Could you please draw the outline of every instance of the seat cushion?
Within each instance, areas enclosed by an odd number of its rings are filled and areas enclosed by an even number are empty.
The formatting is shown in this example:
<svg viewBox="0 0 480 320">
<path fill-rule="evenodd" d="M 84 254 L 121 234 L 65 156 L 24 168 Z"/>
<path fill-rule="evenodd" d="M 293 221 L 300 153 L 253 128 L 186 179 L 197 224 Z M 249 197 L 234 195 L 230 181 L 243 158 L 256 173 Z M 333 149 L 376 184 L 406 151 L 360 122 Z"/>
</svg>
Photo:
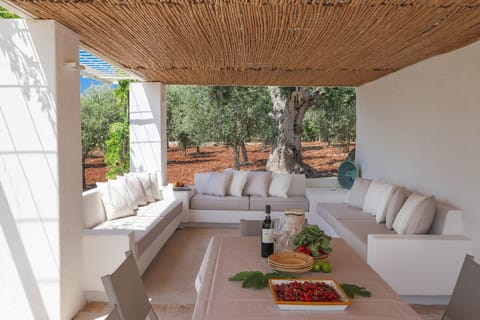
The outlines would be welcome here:
<svg viewBox="0 0 480 320">
<path fill-rule="evenodd" d="M 155 218 L 152 224 L 148 226 L 146 230 L 135 230 L 135 239 L 137 252 L 139 256 L 143 253 L 174 219 L 182 213 L 182 202 L 173 200 L 167 201 L 163 200 L 155 203 L 158 206 L 149 208 L 139 212 L 138 215 L 141 217 L 150 217 Z M 159 216 L 155 214 L 161 212 Z"/>
<path fill-rule="evenodd" d="M 308 212 L 308 200 L 303 196 L 292 196 L 285 199 L 277 197 L 266 197 L 250 196 L 250 211 L 264 211 L 267 204 L 271 206 L 271 211 L 283 211 L 290 208 L 301 209 Z"/>
<path fill-rule="evenodd" d="M 196 193 L 190 200 L 190 208 L 193 210 L 244 210 L 249 211 L 249 200 L 248 196 L 239 197 L 233 196 L 227 196 L 221 197 L 209 195 L 201 194 Z"/>
<path fill-rule="evenodd" d="M 350 219 L 361 220 L 363 219 L 368 220 L 372 220 L 372 216 L 366 213 L 362 212 L 362 210 L 358 208 L 350 207 L 342 203 L 319 203 L 317 206 L 317 212 L 326 222 L 330 224 L 334 223 L 338 219 Z"/>
<path fill-rule="evenodd" d="M 122 230 L 130 230 L 134 231 L 134 238 L 138 255 L 141 255 L 144 251 L 158 236 L 170 222 L 182 213 L 182 201 L 166 200 L 161 200 L 139 208 L 136 215 L 126 217 L 113 220 L 108 220 L 96 226 L 94 229 L 102 229 L 113 230 L 117 229 Z"/>
<path fill-rule="evenodd" d="M 377 224 L 374 217 L 370 216 L 370 219 L 366 219 L 356 220 L 352 219 L 338 220 L 334 228 L 338 235 L 344 239 L 366 262 L 367 259 L 367 250 L 368 234 L 395 234 L 394 230 L 388 230 L 384 224 Z"/>
</svg>

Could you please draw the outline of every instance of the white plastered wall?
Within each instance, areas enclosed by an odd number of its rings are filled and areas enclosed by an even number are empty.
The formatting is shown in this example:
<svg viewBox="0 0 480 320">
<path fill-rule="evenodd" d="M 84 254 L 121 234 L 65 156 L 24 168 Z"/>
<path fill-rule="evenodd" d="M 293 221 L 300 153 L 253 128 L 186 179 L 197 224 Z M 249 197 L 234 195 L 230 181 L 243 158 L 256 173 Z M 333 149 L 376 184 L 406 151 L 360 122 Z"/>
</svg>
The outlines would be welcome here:
<svg viewBox="0 0 480 320">
<path fill-rule="evenodd" d="M 167 185 L 167 148 L 166 119 L 166 86 L 158 82 L 139 82 L 130 84 L 129 101 L 130 135 L 130 171 L 133 172 L 157 171 L 162 185 Z"/>
<path fill-rule="evenodd" d="M 81 151 L 79 73 L 63 66 L 66 61 L 79 62 L 79 36 L 54 21 L 0 20 L 0 267 L 0 319 L 71 319 L 84 303 L 82 276 L 82 220 Z"/>
<path fill-rule="evenodd" d="M 480 41 L 465 47 L 421 62 L 380 79 L 359 87 L 357 91 L 357 143 L 356 160 L 364 177 L 383 179 L 425 194 L 431 194 L 464 210 L 465 214 L 464 233 L 474 240 L 474 254 L 478 260 L 480 256 L 480 175 L 479 165 L 480 153 Z"/>
</svg>

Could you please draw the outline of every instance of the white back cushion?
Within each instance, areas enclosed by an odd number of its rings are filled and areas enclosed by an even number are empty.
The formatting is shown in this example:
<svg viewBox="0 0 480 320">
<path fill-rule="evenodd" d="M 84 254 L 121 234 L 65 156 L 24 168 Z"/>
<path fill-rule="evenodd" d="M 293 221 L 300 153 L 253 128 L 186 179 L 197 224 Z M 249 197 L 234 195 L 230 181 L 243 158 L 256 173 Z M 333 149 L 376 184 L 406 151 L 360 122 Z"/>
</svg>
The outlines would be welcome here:
<svg viewBox="0 0 480 320">
<path fill-rule="evenodd" d="M 434 199 L 431 195 L 430 197 L 414 193 L 408 197 L 394 221 L 393 228 L 398 234 L 420 234 L 427 233 L 433 221 L 435 215 L 436 207 Z"/>
<path fill-rule="evenodd" d="M 375 215 L 377 223 L 382 223 L 386 221 L 387 208 L 390 200 L 391 200 L 393 195 L 397 188 L 397 186 L 390 184 L 385 184 L 385 185 L 378 203 Z"/>
<path fill-rule="evenodd" d="M 152 184 L 153 193 L 155 200 L 163 200 L 163 197 L 162 192 L 160 188 L 161 186 L 159 182 L 159 173 L 158 171 L 156 172 L 149 172 L 150 179 Z"/>
<path fill-rule="evenodd" d="M 293 174 L 292 178 L 288 192 L 287 191 L 288 196 L 305 196 L 306 180 L 306 178 L 304 174 Z"/>
<path fill-rule="evenodd" d="M 146 205 L 147 203 L 145 194 L 144 189 L 140 180 L 136 174 L 135 175 L 129 174 L 131 175 L 117 177 L 117 181 L 119 179 L 125 179 L 125 184 L 128 190 L 129 196 L 131 197 L 131 201 L 135 204 L 135 207 Z"/>
<path fill-rule="evenodd" d="M 367 193 L 372 180 L 358 177 L 354 181 L 352 188 L 348 192 L 346 196 L 345 202 L 348 206 L 363 209 L 364 206 L 366 193 Z"/>
<path fill-rule="evenodd" d="M 293 178 L 293 175 L 287 174 L 282 174 L 272 173 L 268 193 L 270 196 L 284 198 L 284 199 L 288 198 L 288 194 L 287 193 L 289 189 L 291 182 Z"/>
<path fill-rule="evenodd" d="M 243 191 L 244 188 L 246 183 L 249 171 L 244 171 L 228 169 L 224 172 L 232 174 L 232 176 L 230 184 L 227 191 L 227 195 L 235 196 L 238 197 L 242 197 Z"/>
<path fill-rule="evenodd" d="M 267 197 L 268 195 L 268 191 L 270 183 L 270 172 L 256 171 L 250 171 L 248 175 L 246 184 L 244 190 L 244 195 Z"/>
<path fill-rule="evenodd" d="M 204 188 L 206 185 L 211 172 L 206 172 L 208 173 L 196 173 L 194 177 L 194 186 L 198 193 L 203 194 L 204 194 Z"/>
<path fill-rule="evenodd" d="M 156 185 L 152 182 L 150 175 L 148 172 L 144 172 L 140 173 L 131 173 L 128 175 L 136 175 L 142 185 L 146 202 L 150 203 L 155 201 L 156 199 L 155 197 L 157 193 L 155 189 Z"/>
<path fill-rule="evenodd" d="M 378 208 L 384 192 L 388 186 L 387 184 L 379 181 L 373 180 L 370 184 L 367 192 L 365 196 L 365 199 L 362 211 L 369 214 L 374 215 L 378 212 Z"/>
<path fill-rule="evenodd" d="M 102 195 L 98 187 L 90 190 L 83 192 L 83 212 L 84 228 L 89 229 L 94 227 L 106 221 L 106 216 L 102 199 Z"/>
<path fill-rule="evenodd" d="M 206 183 L 203 187 L 202 193 L 205 194 L 219 196 L 224 197 L 230 184 L 232 174 L 228 173 L 223 173 L 211 172 Z"/>
<path fill-rule="evenodd" d="M 124 179 L 118 179 L 114 180 L 110 180 L 104 183 L 97 183 L 97 187 L 98 187 L 101 193 L 107 219 L 110 220 L 134 214 L 135 204 L 131 201 L 132 197 L 129 193 L 125 183 Z"/>
</svg>

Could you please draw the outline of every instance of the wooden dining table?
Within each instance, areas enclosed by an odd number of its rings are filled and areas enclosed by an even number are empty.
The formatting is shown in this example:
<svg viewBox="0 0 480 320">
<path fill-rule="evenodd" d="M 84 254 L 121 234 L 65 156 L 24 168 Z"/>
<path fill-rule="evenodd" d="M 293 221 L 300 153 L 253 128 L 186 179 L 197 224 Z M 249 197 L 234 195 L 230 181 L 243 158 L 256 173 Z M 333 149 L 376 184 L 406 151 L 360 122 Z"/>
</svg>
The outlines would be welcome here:
<svg viewBox="0 0 480 320">
<path fill-rule="evenodd" d="M 323 273 L 309 272 L 295 275 L 296 278 L 315 279 L 333 279 L 340 283 L 350 283 L 364 287 L 371 292 L 371 297 L 356 297 L 352 300 L 352 304 L 344 311 L 281 311 L 274 302 L 269 288 L 257 289 L 250 289 L 242 288 L 242 282 L 229 281 L 229 277 L 241 271 L 252 271 L 271 272 L 266 259 L 260 256 L 260 237 L 219 237 L 215 236 L 211 240 L 203 260 L 196 282 L 198 294 L 192 319 L 199 320 L 221 320 L 250 319 L 255 320 L 282 319 L 349 320 L 354 319 L 367 320 L 391 320 L 402 319 L 421 320 L 418 314 L 359 256 L 341 238 L 333 238 L 331 244 L 333 252 L 328 258 L 333 268 L 331 273 Z"/>
</svg>

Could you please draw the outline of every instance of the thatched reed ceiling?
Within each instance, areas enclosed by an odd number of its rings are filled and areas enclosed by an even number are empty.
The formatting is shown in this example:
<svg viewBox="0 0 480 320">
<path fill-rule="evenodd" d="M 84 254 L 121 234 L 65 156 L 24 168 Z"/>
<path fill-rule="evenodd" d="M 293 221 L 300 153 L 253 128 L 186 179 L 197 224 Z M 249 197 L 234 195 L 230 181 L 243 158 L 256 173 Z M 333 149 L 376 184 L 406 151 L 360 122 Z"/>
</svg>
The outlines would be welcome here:
<svg viewBox="0 0 480 320">
<path fill-rule="evenodd" d="M 468 0 L 320 0 L 314 1 L 248 0 L 118 0 L 10 0 L 10 2 L 39 18 L 54 19 L 80 34 L 82 43 L 102 56 L 150 81 L 159 81 L 169 84 L 234 85 L 360 85 L 422 60 L 466 45 L 480 39 L 480 1 Z"/>
</svg>

